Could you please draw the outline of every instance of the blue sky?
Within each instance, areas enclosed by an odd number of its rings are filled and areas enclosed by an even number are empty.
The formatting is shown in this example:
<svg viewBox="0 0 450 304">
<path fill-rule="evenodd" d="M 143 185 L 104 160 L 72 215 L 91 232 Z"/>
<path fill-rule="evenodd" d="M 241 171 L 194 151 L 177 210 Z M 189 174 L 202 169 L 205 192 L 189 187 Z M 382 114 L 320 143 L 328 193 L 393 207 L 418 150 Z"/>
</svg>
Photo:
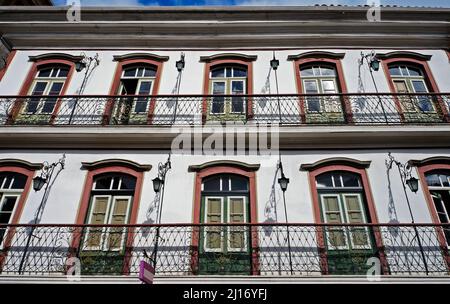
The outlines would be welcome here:
<svg viewBox="0 0 450 304">
<path fill-rule="evenodd" d="M 81 5 L 90 6 L 133 6 L 138 5 L 143 6 L 147 5 L 168 6 L 209 6 L 232 5 L 271 5 L 278 6 L 301 5 L 324 4 L 342 4 L 351 5 L 366 4 L 368 0 L 81 0 Z M 418 6 L 439 7 L 446 7 L 450 8 L 450 0 L 380 0 L 382 5 Z M 71 0 L 53 0 L 54 5 L 65 5 L 72 2 Z"/>
</svg>

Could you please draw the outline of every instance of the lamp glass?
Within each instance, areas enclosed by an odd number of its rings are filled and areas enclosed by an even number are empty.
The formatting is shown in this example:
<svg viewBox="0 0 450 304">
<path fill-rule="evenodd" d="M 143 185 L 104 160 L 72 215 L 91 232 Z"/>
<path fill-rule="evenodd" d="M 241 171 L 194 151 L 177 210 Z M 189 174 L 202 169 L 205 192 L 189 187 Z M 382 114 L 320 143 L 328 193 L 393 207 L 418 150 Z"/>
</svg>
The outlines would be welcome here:
<svg viewBox="0 0 450 304">
<path fill-rule="evenodd" d="M 371 62 L 371 67 L 374 71 L 378 71 L 380 66 L 380 61 L 378 59 L 374 58 Z"/>
<path fill-rule="evenodd" d="M 282 177 L 278 179 L 278 182 L 283 192 L 284 192 L 288 189 L 287 188 L 289 182 L 289 178 L 286 178 L 283 174 Z"/>
<path fill-rule="evenodd" d="M 278 60 L 274 58 L 274 60 L 273 58 L 270 62 L 271 67 L 275 70 L 278 68 L 279 64 L 279 60 Z"/>
<path fill-rule="evenodd" d="M 414 178 L 416 177 L 412 177 L 407 180 L 406 181 L 407 184 L 411 191 L 415 193 L 418 191 L 418 179 Z"/>
<path fill-rule="evenodd" d="M 161 185 L 162 187 L 163 181 L 158 177 L 157 177 L 152 180 L 153 182 L 153 188 L 156 193 L 158 193 L 161 189 Z"/>
<path fill-rule="evenodd" d="M 36 176 L 33 180 L 33 189 L 36 191 L 40 191 L 46 182 L 47 180 L 44 178 L 40 176 Z"/>
<path fill-rule="evenodd" d="M 184 60 L 180 60 L 176 62 L 176 67 L 178 71 L 180 71 L 184 69 L 185 64 Z"/>
<path fill-rule="evenodd" d="M 86 64 L 82 61 L 79 61 L 75 63 L 75 68 L 77 72 L 79 72 L 83 70 L 85 68 Z"/>
</svg>

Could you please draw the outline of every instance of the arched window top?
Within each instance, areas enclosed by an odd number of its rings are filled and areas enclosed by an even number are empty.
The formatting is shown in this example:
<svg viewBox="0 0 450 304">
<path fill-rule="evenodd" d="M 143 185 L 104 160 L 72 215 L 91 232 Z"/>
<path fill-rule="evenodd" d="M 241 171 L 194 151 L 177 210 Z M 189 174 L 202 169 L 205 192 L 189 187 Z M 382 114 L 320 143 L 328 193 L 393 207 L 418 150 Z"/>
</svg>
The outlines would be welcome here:
<svg viewBox="0 0 450 304">
<path fill-rule="evenodd" d="M 428 61 L 431 59 L 432 55 L 426 55 L 414 52 L 406 51 L 394 51 L 396 52 L 382 53 L 377 53 L 376 56 L 379 60 L 380 59 L 386 60 L 384 59 L 396 60 L 397 58 L 400 60 L 405 58 L 407 59 L 411 59 L 421 61 Z"/>
<path fill-rule="evenodd" d="M 300 74 L 302 78 L 309 77 L 335 77 L 337 76 L 336 69 L 334 65 L 329 63 L 323 63 L 317 62 L 319 63 L 311 63 L 305 64 L 300 66 Z"/>
<path fill-rule="evenodd" d="M 362 188 L 362 184 L 361 179 L 359 174 L 351 172 L 343 171 L 329 171 L 331 172 L 326 172 L 316 176 L 316 185 L 318 189 L 331 188 L 335 189 L 344 188 Z"/>
<path fill-rule="evenodd" d="M 388 65 L 390 75 L 393 77 L 424 77 L 424 74 L 422 69 L 420 66 L 409 63 L 396 62 Z"/>
<path fill-rule="evenodd" d="M 91 171 L 99 169 L 105 169 L 119 167 L 124 167 L 129 168 L 137 172 L 148 171 L 153 167 L 150 165 L 140 164 L 133 161 L 122 159 L 106 159 L 104 160 L 100 160 L 93 162 L 82 162 L 82 169 L 86 169 Z"/>
<path fill-rule="evenodd" d="M 136 177 L 127 174 L 110 172 L 112 173 L 105 173 L 97 175 L 94 178 L 92 190 L 115 191 L 134 191 L 136 184 Z"/>
<path fill-rule="evenodd" d="M 60 78 L 62 79 L 67 78 L 68 75 L 71 67 L 63 64 L 49 64 L 51 65 L 46 65 L 38 67 L 36 78 Z"/>
<path fill-rule="evenodd" d="M 209 56 L 201 56 L 200 58 L 200 62 L 209 62 L 227 60 L 238 60 L 246 62 L 251 62 L 256 60 L 258 56 L 254 55 L 250 55 L 235 53 L 224 53 L 220 54 L 217 54 Z"/>
<path fill-rule="evenodd" d="M 344 58 L 345 57 L 345 53 L 338 53 L 323 51 L 309 51 L 311 52 L 307 52 L 295 55 L 289 55 L 287 59 L 289 61 L 293 61 L 307 59 L 328 59 L 339 60 Z"/>
<path fill-rule="evenodd" d="M 114 61 L 122 62 L 131 61 L 146 60 L 160 62 L 164 62 L 169 60 L 169 56 L 162 56 L 150 53 L 127 53 L 129 54 L 118 55 L 114 55 L 113 58 Z"/>
<path fill-rule="evenodd" d="M 425 175 L 427 183 L 429 187 L 446 188 L 450 188 L 450 170 L 441 169 L 438 169 L 430 171 Z"/>
<path fill-rule="evenodd" d="M 213 78 L 246 78 L 247 76 L 247 68 L 246 66 L 236 65 L 238 64 L 232 65 L 225 64 L 223 65 L 215 66 L 215 67 L 211 69 L 210 77 Z"/>
<path fill-rule="evenodd" d="M 124 67 L 122 73 L 122 78 L 152 78 L 156 77 L 157 69 L 158 68 L 154 66 L 149 64 L 143 63 L 141 64 L 137 63 L 135 64 L 131 64 Z"/>
<path fill-rule="evenodd" d="M 362 161 L 350 158 L 342 157 L 335 157 L 333 158 L 323 159 L 311 164 L 303 164 L 300 166 L 300 170 L 307 171 L 314 171 L 321 168 L 325 167 L 336 166 L 346 166 L 355 168 L 360 169 L 368 168 L 369 167 L 371 162 L 369 161 Z"/>
<path fill-rule="evenodd" d="M 34 56 L 29 56 L 29 61 L 34 62 L 38 62 L 52 60 L 60 60 L 74 63 L 77 62 L 81 61 L 83 58 L 83 56 L 80 56 L 63 53 L 45 53 L 47 54 L 42 54 Z"/>
<path fill-rule="evenodd" d="M 26 175 L 15 172 L 10 172 L 6 171 L 4 172 L 0 172 L 0 189 L 1 191 L 8 190 L 23 190 L 25 187 L 27 180 L 28 177 Z"/>
<path fill-rule="evenodd" d="M 242 191 L 247 192 L 249 189 L 249 185 L 248 178 L 246 177 L 234 174 L 218 174 L 206 177 L 202 181 L 202 192 L 229 192 Z"/>
</svg>

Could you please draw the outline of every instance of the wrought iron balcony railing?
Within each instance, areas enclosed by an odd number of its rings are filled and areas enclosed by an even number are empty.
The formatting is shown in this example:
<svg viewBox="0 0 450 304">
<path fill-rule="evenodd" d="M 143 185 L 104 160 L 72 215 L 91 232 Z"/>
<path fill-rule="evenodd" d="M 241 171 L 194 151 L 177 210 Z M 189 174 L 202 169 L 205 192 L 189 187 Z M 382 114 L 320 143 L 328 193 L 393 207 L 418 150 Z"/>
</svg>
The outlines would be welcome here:
<svg viewBox="0 0 450 304">
<path fill-rule="evenodd" d="M 278 276 L 303 275 L 359 275 L 374 274 L 377 268 L 382 275 L 431 275 L 448 276 L 450 263 L 449 255 L 450 225 L 416 224 L 353 224 L 341 225 L 318 224 L 177 224 L 155 225 L 8 225 L 0 226 L 0 274 L 45 275 L 65 275 L 78 260 L 82 275 L 137 275 L 141 259 L 156 263 L 156 274 L 161 276 L 168 275 L 184 276 L 212 274 Z"/>
<path fill-rule="evenodd" d="M 165 126 L 176 125 L 198 125 L 209 123 L 241 122 L 246 123 L 277 123 L 283 125 L 333 125 L 352 124 L 371 125 L 402 124 L 424 124 L 449 123 L 450 92 L 440 94 L 327 94 L 305 95 L 171 95 L 146 96 L 140 95 L 112 96 L 0 96 L 0 125 L 161 125 Z"/>
</svg>

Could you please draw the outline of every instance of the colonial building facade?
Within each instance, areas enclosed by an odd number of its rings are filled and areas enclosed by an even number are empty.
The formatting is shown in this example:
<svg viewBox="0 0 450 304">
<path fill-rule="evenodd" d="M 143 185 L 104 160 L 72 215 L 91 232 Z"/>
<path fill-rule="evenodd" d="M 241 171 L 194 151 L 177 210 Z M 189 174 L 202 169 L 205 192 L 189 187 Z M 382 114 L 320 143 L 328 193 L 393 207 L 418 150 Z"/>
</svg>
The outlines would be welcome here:
<svg viewBox="0 0 450 304">
<path fill-rule="evenodd" d="M 382 280 L 448 280 L 450 261 L 450 66 L 448 9 L 381 7 L 381 21 L 368 21 L 367 7 L 314 6 L 288 8 L 83 8 L 76 21 L 68 21 L 68 7 L 2 7 L 0 18 L 4 62 L 0 78 L 0 282 L 52 281 L 69 283 L 81 275 L 81 280 L 138 282 L 139 263 L 144 259 L 156 268 L 155 282 L 232 282 L 236 280 L 294 282 L 312 279 L 367 280 L 381 275 Z"/>
</svg>

